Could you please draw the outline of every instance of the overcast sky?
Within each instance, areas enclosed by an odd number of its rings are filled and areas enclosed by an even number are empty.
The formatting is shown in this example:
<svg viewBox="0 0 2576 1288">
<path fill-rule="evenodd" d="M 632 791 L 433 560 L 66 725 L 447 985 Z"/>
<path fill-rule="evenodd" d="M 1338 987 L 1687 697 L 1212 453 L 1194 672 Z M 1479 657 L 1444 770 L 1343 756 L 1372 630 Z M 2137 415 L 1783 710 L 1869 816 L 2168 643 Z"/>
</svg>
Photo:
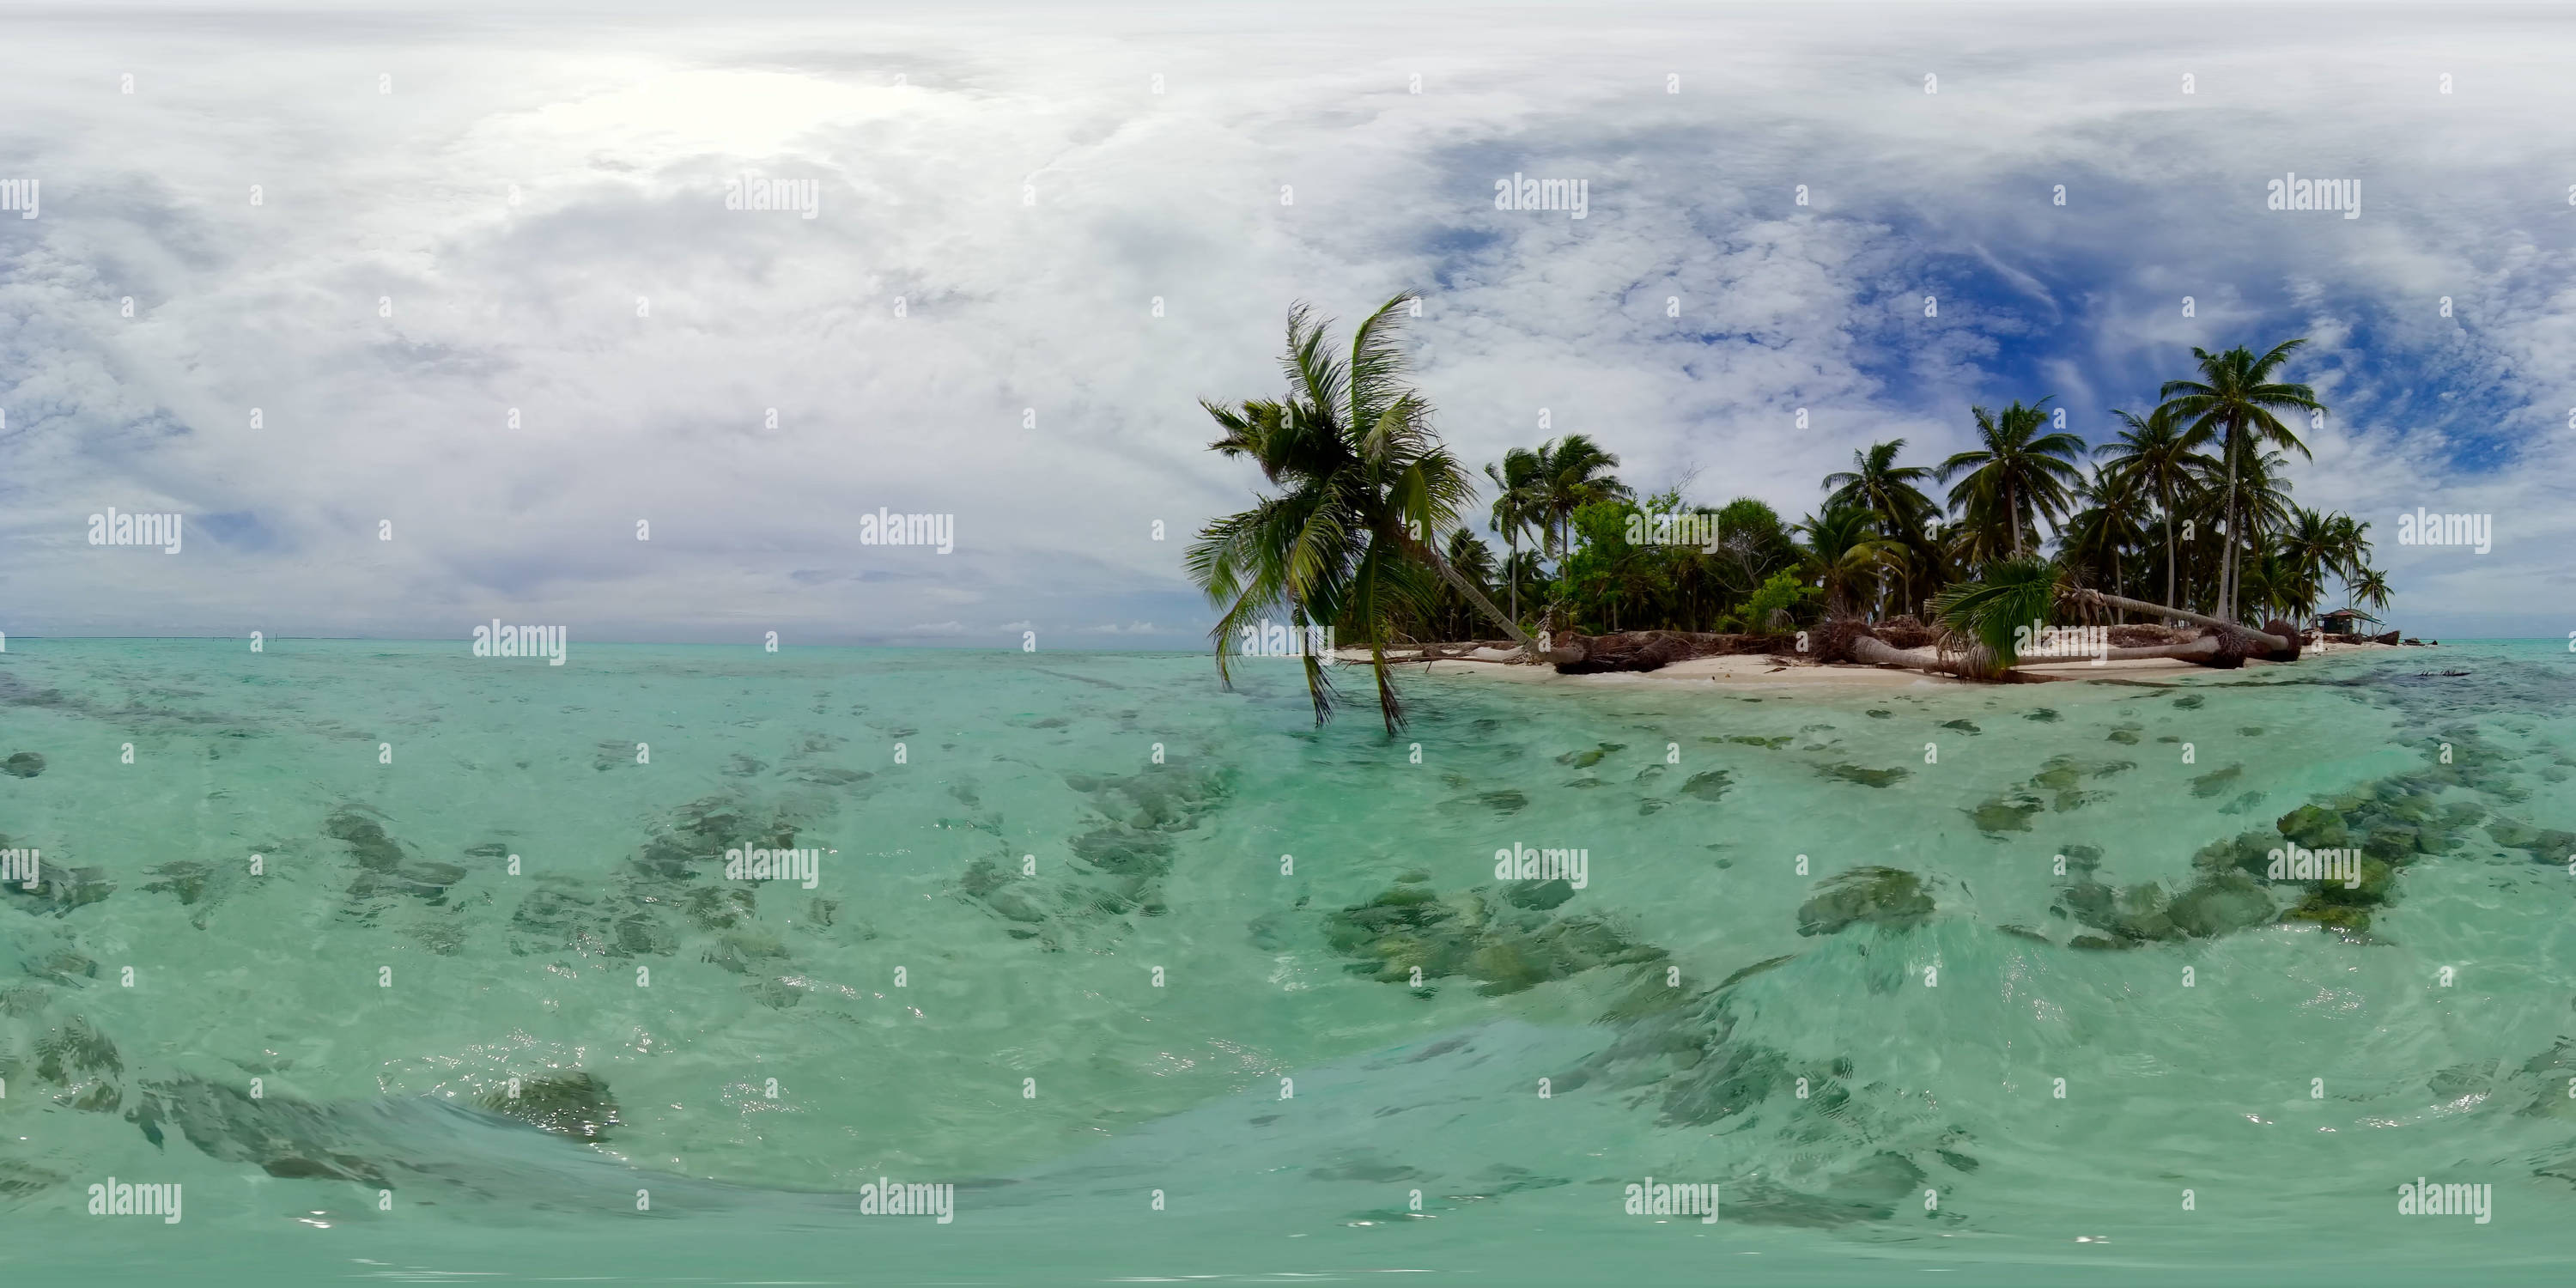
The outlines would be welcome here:
<svg viewBox="0 0 2576 1288">
<path fill-rule="evenodd" d="M 848 642 L 1199 648 L 1211 616 L 1179 565 L 1198 524 L 1249 502 L 1256 471 L 1215 457 L 1198 400 L 1273 395 L 1283 313 L 1300 297 L 1346 320 L 1407 286 L 1425 292 L 1416 375 L 1465 462 L 1580 430 L 1622 456 L 1627 480 L 1712 503 L 1751 494 L 1798 518 L 1859 446 L 1902 435 L 1920 464 L 1966 445 L 1969 406 L 2054 395 L 2093 442 L 2207 348 L 2311 338 L 2293 368 L 2333 409 L 2293 495 L 2370 521 L 2402 626 L 2425 635 L 2563 636 L 2576 618 L 2576 23 L 2560 8 L 1762 6 L 987 8 L 943 3 L 708 18 L 634 9 L 533 21 L 474 10 L 153 10 L 0 18 L 0 177 L 40 183 L 37 218 L 0 211 L 0 626 L 10 634 L 327 634 L 460 639 L 489 618 L 568 625 L 573 639 Z M 2399 546 L 2395 517 L 2415 508 L 2494 515 L 2492 553 Z M 110 508 L 186 515 L 182 553 L 88 544 L 88 516 Z M 954 513 L 954 552 L 861 545 L 860 513 Z M 2359 181 L 2360 216 L 2267 210 L 2265 181 L 2287 174 Z M 1586 181 L 1586 213 L 1495 210 L 1494 181 L 1514 175 Z M 817 213 L 727 210 L 728 180 L 813 180 Z"/>
</svg>

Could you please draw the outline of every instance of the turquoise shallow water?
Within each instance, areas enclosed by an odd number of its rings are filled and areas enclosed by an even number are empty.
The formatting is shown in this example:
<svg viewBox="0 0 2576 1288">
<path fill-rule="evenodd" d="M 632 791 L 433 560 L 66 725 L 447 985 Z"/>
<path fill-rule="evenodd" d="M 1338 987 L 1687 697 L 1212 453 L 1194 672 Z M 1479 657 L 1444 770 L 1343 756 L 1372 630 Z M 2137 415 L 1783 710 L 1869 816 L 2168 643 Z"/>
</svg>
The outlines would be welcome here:
<svg viewBox="0 0 2576 1288">
<path fill-rule="evenodd" d="M 0 782 L 0 848 L 41 850 L 44 883 L 0 894 L 0 1267 L 17 1282 L 531 1281 L 980 1283 L 1372 1281 L 1396 1274 L 1459 1282 L 2067 1282 L 2509 1282 L 2554 1274 L 2576 1206 L 2575 659 L 2552 643 L 2476 643 L 2128 684 L 2082 682 L 1847 695 L 1412 679 L 1415 727 L 1390 743 L 1366 710 L 1316 732 L 1291 666 L 1250 662 L 1230 695 L 1202 656 L 583 646 L 565 664 L 470 657 L 461 643 L 17 640 L 0 657 L 0 754 L 37 753 Z M 2268 923 L 2315 887 L 2233 875 L 2225 845 L 2317 802 L 2377 866 L 2367 924 Z M 857 1191 L 876 1178 L 954 1185 L 954 1221 L 862 1215 Z M 1718 1184 L 1719 1221 L 1625 1213 L 1623 1186 L 1653 1178 Z M 2491 1218 L 2398 1215 L 2397 1186 L 2417 1178 L 2489 1186 Z M 180 1184 L 183 1220 L 87 1214 L 89 1184 Z M 815 885 L 726 879 L 724 848 L 820 850 Z M 1496 880 L 1497 848 L 1582 849 L 1583 888 Z M 1819 884 L 1873 866 L 1875 903 Z"/>
</svg>

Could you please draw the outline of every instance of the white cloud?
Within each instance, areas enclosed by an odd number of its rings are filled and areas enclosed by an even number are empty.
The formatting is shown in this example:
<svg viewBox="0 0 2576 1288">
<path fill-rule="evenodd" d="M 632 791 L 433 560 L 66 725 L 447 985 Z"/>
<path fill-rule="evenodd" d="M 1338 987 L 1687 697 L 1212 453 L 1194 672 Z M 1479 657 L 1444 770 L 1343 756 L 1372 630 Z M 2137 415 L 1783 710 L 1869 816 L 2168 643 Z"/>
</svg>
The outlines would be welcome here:
<svg viewBox="0 0 2576 1288">
<path fill-rule="evenodd" d="M 2557 494 L 2576 455 L 2576 327 L 2562 176 L 2530 126 L 2568 117 L 2567 40 L 2538 17 L 2247 12 L 2222 48 L 2179 38 L 2171 15 L 2083 7 L 1975 24 L 1936 10 L 1658 13 L 1636 41 L 1582 40 L 1571 16 L 1379 12 L 1282 36 L 1271 13 L 1222 10 L 1181 31 L 1137 13 L 954 13 L 942 25 L 825 15 L 528 29 L 459 16 L 441 41 L 388 48 L 365 24 L 62 22 L 12 33 L 18 69 L 0 88 L 0 173 L 43 179 L 43 218 L 0 221 L 0 565 L 20 632 L 296 629 L 444 635 L 492 613 L 567 621 L 592 638 L 693 638 L 757 621 L 821 638 L 993 605 L 1048 620 L 1205 620 L 1178 554 L 1206 516 L 1241 505 L 1257 477 L 1211 455 L 1196 400 L 1273 392 L 1280 316 L 1300 296 L 1348 319 L 1405 283 L 1430 287 L 1419 374 L 1465 461 L 1576 429 L 1601 437 L 1646 484 L 1704 462 L 1695 496 L 1759 495 L 1795 516 L 1858 445 L 1901 434 L 1933 460 L 1964 442 L 1967 404 L 2054 393 L 2084 416 L 2144 400 L 2184 346 L 2273 338 L 2252 329 L 2301 322 L 2337 411 L 2297 496 L 2383 520 L 2414 504 L 2497 513 L 2499 551 L 2467 569 L 2384 556 L 2408 621 L 2524 620 L 2576 526 Z M 149 560 L 80 543 L 84 516 L 107 505 L 191 515 L 188 552 Z M 2364 180 L 2363 219 L 2262 212 L 2262 179 L 2288 169 Z M 1492 210 L 1492 179 L 1517 172 L 1589 179 L 1588 218 Z M 876 508 L 955 515 L 955 553 L 858 544 L 856 515 Z M 820 218 L 723 210 L 723 181 L 747 171 L 820 183 Z M 366 76 L 281 83 L 279 65 L 393 67 L 393 95 Z M 131 98 L 98 89 L 105 53 L 146 70 Z M 2477 465 L 2475 437 L 2507 440 L 2516 468 Z M 1918 317 L 1926 291 L 1951 294 L 1936 325 Z"/>
</svg>

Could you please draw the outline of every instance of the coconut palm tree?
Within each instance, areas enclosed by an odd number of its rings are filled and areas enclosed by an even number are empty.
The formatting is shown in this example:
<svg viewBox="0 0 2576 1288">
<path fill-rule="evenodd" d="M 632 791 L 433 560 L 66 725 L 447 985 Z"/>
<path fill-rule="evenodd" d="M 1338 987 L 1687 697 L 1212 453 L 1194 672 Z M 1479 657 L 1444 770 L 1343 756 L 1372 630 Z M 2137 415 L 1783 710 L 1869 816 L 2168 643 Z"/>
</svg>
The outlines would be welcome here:
<svg viewBox="0 0 2576 1288">
<path fill-rule="evenodd" d="M 2339 553 L 2339 534 L 2332 516 L 2293 506 L 2293 522 L 2280 534 L 2278 546 L 2288 564 L 2292 583 L 2299 600 L 2295 621 L 2310 615 L 2323 595 L 2327 577 L 2336 569 Z"/>
<path fill-rule="evenodd" d="M 2347 514 L 2338 513 L 2334 516 L 2333 571 L 2344 583 L 2347 594 L 2347 608 L 2352 607 L 2353 579 L 2364 566 L 2373 546 L 2366 537 L 2371 524 L 2357 521 Z"/>
<path fill-rule="evenodd" d="M 1508 551 L 1505 563 L 1510 598 L 1509 610 L 1514 622 L 1519 621 L 1518 606 L 1519 577 L 1510 575 L 1519 561 L 1518 538 L 1534 524 L 1545 522 L 1540 481 L 1544 462 L 1539 453 L 1523 448 L 1508 448 L 1501 463 L 1485 465 L 1484 474 L 1498 489 L 1491 513 L 1491 526 L 1506 539 Z"/>
<path fill-rule="evenodd" d="M 1501 573 L 1515 602 L 1525 593 L 1535 597 L 1547 586 L 1549 576 L 1540 553 L 1536 550 L 1514 552 L 1506 559 Z M 1516 622 L 1521 620 L 1514 609 L 1514 618 Z"/>
<path fill-rule="evenodd" d="M 2300 588 L 2297 568 L 2277 541 L 2266 537 L 2258 537 L 2239 569 L 2239 592 L 2243 608 L 2258 622 L 2274 612 L 2296 614 Z"/>
<path fill-rule="evenodd" d="M 2148 496 L 2137 477 L 2104 468 L 2079 490 L 2078 497 L 2087 504 L 2069 517 L 2061 531 L 2061 555 L 2071 565 L 2085 570 L 2088 577 L 2107 570 L 2114 592 L 2125 596 L 2124 551 L 2144 543 L 2149 504 Z"/>
<path fill-rule="evenodd" d="M 1989 564 L 1977 579 L 1956 583 L 1935 598 L 1934 615 L 1955 637 L 1972 642 L 1959 673 L 1979 678 L 1994 678 L 2018 661 L 2019 630 L 2046 621 L 2069 587 L 2063 566 L 2052 560 L 2031 555 Z"/>
<path fill-rule="evenodd" d="M 2286 475 L 2287 457 L 2282 452 L 2250 451 L 2244 455 L 2246 469 L 2238 481 L 2238 515 L 2243 527 L 2246 544 L 2239 551 L 2248 556 L 2264 539 L 2284 534 L 2294 526 L 2297 507 L 2290 497 L 2295 485 Z"/>
<path fill-rule="evenodd" d="M 1227 457 L 1250 457 L 1279 494 L 1259 498 L 1254 508 L 1210 521 L 1186 555 L 1187 572 L 1223 613 L 1213 633 L 1221 681 L 1231 681 L 1227 666 L 1239 631 L 1269 612 L 1284 610 L 1296 626 L 1324 625 L 1369 647 L 1381 711 L 1390 735 L 1402 726 L 1402 714 L 1385 663 L 1384 648 L 1403 616 L 1425 617 L 1414 566 L 1427 567 L 1528 651 L 1532 646 L 1523 630 L 1444 560 L 1435 545 L 1474 496 L 1469 477 L 1430 429 L 1430 405 L 1405 384 L 1401 328 L 1410 293 L 1390 300 L 1354 329 L 1346 358 L 1329 348 L 1328 325 L 1301 302 L 1290 310 L 1283 367 L 1291 387 L 1283 400 L 1253 399 L 1232 407 L 1200 403 L 1225 432 L 1210 448 Z M 1337 697 L 1317 658 L 1308 654 L 1303 665 L 1318 725 L 1329 719 Z"/>
<path fill-rule="evenodd" d="M 1830 491 L 1825 503 L 1827 510 L 1859 509 L 1873 516 L 1882 535 L 1891 536 L 1920 531 L 1926 518 L 1936 511 L 1936 506 L 1919 488 L 1934 481 L 1934 471 L 1927 467 L 1894 465 L 1907 440 L 1900 438 L 1874 444 L 1865 452 L 1855 449 L 1852 470 L 1828 474 L 1821 485 Z"/>
<path fill-rule="evenodd" d="M 1618 467 L 1620 458 L 1603 450 L 1586 435 L 1578 433 L 1542 445 L 1538 452 L 1539 460 L 1537 485 L 1543 521 L 1554 524 L 1554 539 L 1549 548 L 1552 556 L 1562 558 L 1570 539 L 1572 514 L 1586 504 L 1630 496 L 1630 489 L 1609 472 Z"/>
<path fill-rule="evenodd" d="M 1898 599 L 1911 604 L 1917 569 L 1936 562 L 1928 547 L 1927 525 L 1940 509 L 1920 488 L 1934 482 L 1934 471 L 1927 467 L 1895 465 L 1895 460 L 1908 441 L 1901 438 L 1873 444 L 1866 452 L 1854 450 L 1852 470 L 1829 474 L 1822 483 L 1829 492 L 1825 505 L 1828 510 L 1857 508 L 1874 516 L 1880 535 L 1898 542 L 1902 548 L 1891 567 L 1903 584 Z"/>
<path fill-rule="evenodd" d="M 2173 545 L 2177 495 L 2189 497 L 2198 467 L 2206 460 L 2197 450 L 2208 439 L 2208 432 L 2186 426 L 2170 411 L 2160 406 L 2143 420 L 2128 411 L 2112 410 L 2125 425 L 2113 441 L 2096 448 L 2101 470 L 2130 486 L 2150 490 L 2164 519 L 2166 589 L 2163 601 L 2169 604 L 2178 603 L 2176 584 L 2178 563 Z"/>
<path fill-rule="evenodd" d="M 1480 620 L 1475 608 L 1457 590 L 1436 579 L 1422 589 L 1431 598 L 1433 613 L 1423 624 L 1429 641 L 1474 639 Z M 1464 525 L 1448 533 L 1445 554 L 1449 565 L 1469 582 L 1490 595 L 1496 570 L 1493 552 Z"/>
<path fill-rule="evenodd" d="M 2039 519 L 2046 518 L 2053 525 L 2068 509 L 2071 487 L 2081 483 L 2082 474 L 2072 462 L 2085 450 L 2081 439 L 2064 431 L 2046 433 L 2046 397 L 2027 407 L 2017 400 L 1998 414 L 1972 406 L 1982 446 L 1955 454 L 1938 469 L 1942 482 L 1964 471 L 1965 477 L 1950 490 L 1949 503 L 1966 521 L 1967 548 L 1960 552 L 1966 562 L 1982 563 L 2001 558 L 2019 559 L 2037 544 Z"/>
<path fill-rule="evenodd" d="M 2386 610 L 2392 592 L 2384 573 L 2379 570 L 2362 567 L 2355 574 L 2349 589 L 2356 606 L 2366 609 Z"/>
<path fill-rule="evenodd" d="M 1850 615 L 1855 599 L 1874 592 L 1882 577 L 1903 558 L 1903 544 L 1877 533 L 1875 516 L 1863 508 L 1850 506 L 1829 509 L 1798 524 L 1797 530 L 1809 539 L 1801 552 L 1807 562 L 1807 574 L 1815 579 L 1825 593 L 1828 613 L 1837 616 Z"/>
<path fill-rule="evenodd" d="M 2280 343 L 2259 357 L 2243 345 L 2217 354 L 2194 347 L 2200 379 L 2167 381 L 2158 396 L 2176 417 L 2191 422 L 2193 427 L 2223 434 L 2222 454 L 2227 479 L 2223 506 L 2224 530 L 2228 542 L 2222 562 L 2218 616 L 2234 621 L 2237 553 L 2242 540 L 2237 480 L 2250 449 L 2257 444 L 2308 453 L 2303 441 L 2273 413 L 2280 410 L 2325 411 L 2309 385 L 2275 381 L 2273 377 L 2292 352 L 2307 342 L 2302 338 Z"/>
</svg>

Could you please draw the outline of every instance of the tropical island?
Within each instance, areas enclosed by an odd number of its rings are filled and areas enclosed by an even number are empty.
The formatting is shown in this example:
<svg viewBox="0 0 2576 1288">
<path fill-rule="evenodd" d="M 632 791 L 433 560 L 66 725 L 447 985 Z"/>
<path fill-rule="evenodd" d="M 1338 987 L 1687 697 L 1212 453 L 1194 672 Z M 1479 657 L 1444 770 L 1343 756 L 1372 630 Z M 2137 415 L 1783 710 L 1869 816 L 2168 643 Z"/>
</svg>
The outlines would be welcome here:
<svg viewBox="0 0 2576 1288">
<path fill-rule="evenodd" d="M 1212 633 L 1221 679 L 1237 656 L 1281 651 L 1301 657 L 1319 725 L 1341 701 L 1328 666 L 1366 665 L 1389 732 L 1405 719 L 1389 667 L 1410 662 L 1552 669 L 1554 673 L 1646 672 L 1735 657 L 1776 672 L 1798 667 L 1889 668 L 1974 682 L 2040 679 L 2052 664 L 2152 663 L 2233 668 L 2251 661 L 2295 661 L 2304 647 L 2398 644 L 2398 633 L 2361 633 L 2392 595 L 2385 575 L 2369 566 L 2369 523 L 2297 505 L 2285 467 L 2327 412 L 2310 386 L 2281 378 L 2304 340 L 2194 353 L 2195 369 L 2163 384 L 2142 411 L 2116 410 L 2117 435 L 2089 447 L 2047 398 L 1971 409 L 1977 445 L 1932 465 L 1902 463 L 1904 438 L 1876 442 L 1821 482 L 1818 508 L 1793 524 L 1757 498 L 1710 506 L 1684 503 L 1686 479 L 1644 496 L 1617 476 L 1620 458 L 1583 433 L 1507 451 L 1477 478 L 1441 442 L 1429 402 L 1409 384 L 1401 331 L 1416 298 L 1402 293 L 1372 312 L 1339 348 L 1326 321 L 1301 302 L 1288 313 L 1284 398 L 1201 404 L 1223 431 L 1210 450 L 1253 460 L 1273 492 L 1207 525 L 1185 555 L 1188 573 L 1222 613 Z M 1502 542 L 1501 554 L 1473 529 L 1476 518 Z M 1737 674 L 1722 664 L 1693 670 L 1712 679 Z"/>
</svg>

